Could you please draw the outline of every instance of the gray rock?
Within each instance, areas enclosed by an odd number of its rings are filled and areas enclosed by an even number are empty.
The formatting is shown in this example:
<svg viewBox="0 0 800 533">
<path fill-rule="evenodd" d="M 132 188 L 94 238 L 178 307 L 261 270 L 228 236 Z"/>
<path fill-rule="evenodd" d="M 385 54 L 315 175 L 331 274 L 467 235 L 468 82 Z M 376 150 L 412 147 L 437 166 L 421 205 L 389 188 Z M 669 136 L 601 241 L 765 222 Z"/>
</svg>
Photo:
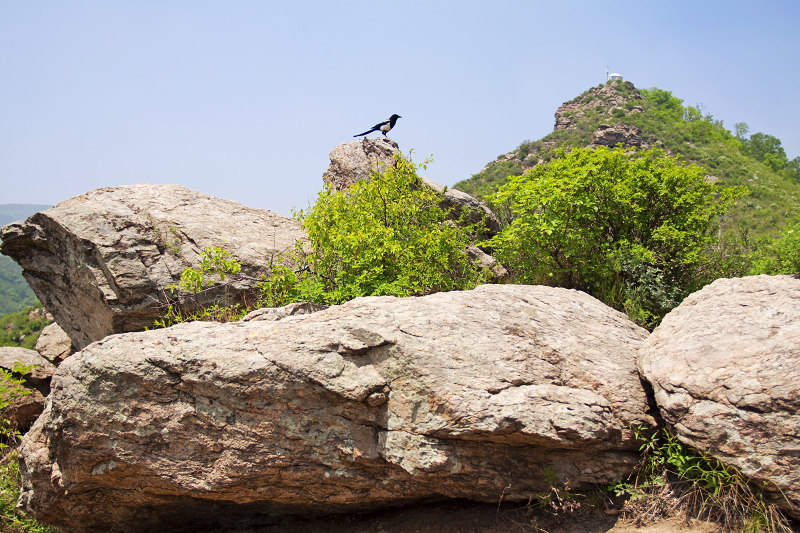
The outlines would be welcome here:
<svg viewBox="0 0 800 533">
<path fill-rule="evenodd" d="M 289 303 L 288 305 L 276 308 L 264 308 L 255 310 L 249 313 L 240 320 L 245 322 L 250 321 L 277 321 L 291 316 L 304 315 L 309 314 L 326 309 L 328 306 L 305 302 Z"/>
<path fill-rule="evenodd" d="M 621 123 L 617 123 L 612 126 L 607 124 L 600 125 L 597 130 L 593 133 L 590 147 L 604 146 L 615 147 L 620 144 L 626 148 L 649 148 L 649 144 L 644 142 L 642 136 L 642 131 L 640 128 Z"/>
<path fill-rule="evenodd" d="M 192 530 L 220 518 L 228 526 L 239 518 L 271 513 L 345 512 L 432 498 L 467 498 L 481 501 L 522 500 L 564 484 L 579 490 L 625 477 L 638 461 L 637 446 L 626 424 L 653 422 L 635 364 L 636 351 L 648 333 L 622 315 L 582 292 L 546 287 L 486 285 L 471 291 L 440 293 L 419 298 L 367 297 L 312 313 L 273 321 L 257 320 L 233 323 L 186 323 L 165 329 L 111 336 L 66 359 L 57 371 L 46 410 L 22 442 L 23 505 L 38 518 L 67 532 Z"/>
<path fill-rule="evenodd" d="M 222 247 L 242 263 L 242 273 L 254 278 L 265 271 L 270 262 L 305 236 L 298 222 L 266 210 L 249 208 L 232 201 L 216 198 L 176 185 L 139 185 L 98 189 L 65 201 L 22 222 L 8 225 L 0 233 L 3 242 L 0 250 L 22 266 L 24 276 L 36 294 L 71 339 L 74 347 L 79 349 L 112 333 L 142 330 L 164 313 L 165 289 L 178 281 L 183 269 L 198 266 L 201 253 L 209 246 Z M 255 281 L 240 281 L 221 290 L 203 294 L 198 303 L 220 300 L 230 303 L 249 291 Z"/>
<path fill-rule="evenodd" d="M 681 441 L 712 455 L 727 465 L 733 465 L 754 482 L 775 492 L 775 501 L 797 517 L 800 496 L 800 280 L 789 276 L 757 276 L 737 279 L 720 279 L 688 297 L 681 305 L 668 314 L 642 347 L 639 364 L 643 376 L 652 384 L 661 414 L 674 428 Z"/>
<path fill-rule="evenodd" d="M 43 357 L 56 366 L 73 352 L 72 342 L 69 337 L 57 323 L 52 323 L 44 328 L 41 332 L 36 344 L 36 351 Z"/>
<path fill-rule="evenodd" d="M 23 365 L 28 366 L 35 365 L 31 370 L 23 375 L 27 383 L 33 388 L 40 390 L 45 396 L 49 393 L 50 381 L 56 369 L 56 367 L 44 358 L 36 351 L 20 347 L 0 347 L 0 367 L 8 371 L 12 370 L 17 362 Z"/>
<path fill-rule="evenodd" d="M 372 172 L 383 172 L 394 165 L 394 155 L 403 155 L 395 141 L 385 137 L 365 138 L 361 140 L 338 144 L 329 154 L 330 164 L 327 170 L 323 174 L 323 180 L 331 186 L 333 190 L 338 191 L 345 190 L 357 181 L 362 180 L 368 180 Z"/>
<path fill-rule="evenodd" d="M 14 368 L 16 362 L 26 366 L 35 365 L 32 369 L 21 376 L 25 381 L 19 386 L 15 387 L 15 393 L 11 396 L 9 404 L 2 410 L 2 417 L 10 422 L 12 427 L 24 432 L 30 427 L 43 410 L 46 395 L 49 394 L 51 378 L 56 369 L 51 363 L 44 359 L 35 351 L 19 347 L 0 347 L 0 368 L 11 372 Z"/>
</svg>

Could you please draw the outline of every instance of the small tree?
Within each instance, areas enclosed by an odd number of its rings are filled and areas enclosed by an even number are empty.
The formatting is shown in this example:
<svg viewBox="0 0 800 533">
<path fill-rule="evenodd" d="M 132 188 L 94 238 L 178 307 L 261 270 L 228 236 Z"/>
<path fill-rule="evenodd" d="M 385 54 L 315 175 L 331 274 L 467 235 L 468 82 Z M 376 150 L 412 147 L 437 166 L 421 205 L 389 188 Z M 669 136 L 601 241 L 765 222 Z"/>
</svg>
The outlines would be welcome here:
<svg viewBox="0 0 800 533">
<path fill-rule="evenodd" d="M 715 237 L 714 229 L 720 216 L 738 195 L 745 194 L 743 189 L 721 188 L 707 181 L 701 168 L 683 162 L 656 149 L 630 154 L 620 148 L 601 147 L 596 149 L 559 150 L 554 160 L 534 168 L 523 176 L 514 177 L 493 196 L 492 201 L 510 209 L 514 221 L 487 243 L 496 250 L 496 256 L 520 282 L 548 284 L 583 290 L 616 308 L 624 310 L 641 325 L 653 326 L 688 293 L 702 285 L 702 269 L 705 251 Z"/>
</svg>

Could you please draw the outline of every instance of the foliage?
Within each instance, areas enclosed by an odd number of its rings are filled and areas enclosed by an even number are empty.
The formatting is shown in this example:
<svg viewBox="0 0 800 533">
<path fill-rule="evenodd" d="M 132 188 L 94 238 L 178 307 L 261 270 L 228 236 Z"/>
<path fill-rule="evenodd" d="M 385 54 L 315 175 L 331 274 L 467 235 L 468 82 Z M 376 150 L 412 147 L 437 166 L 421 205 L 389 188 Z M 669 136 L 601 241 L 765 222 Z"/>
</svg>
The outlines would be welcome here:
<svg viewBox="0 0 800 533">
<path fill-rule="evenodd" d="M 226 303 L 224 298 L 219 298 L 207 305 L 198 305 L 195 297 L 207 291 L 219 289 L 229 277 L 234 281 L 241 280 L 241 263 L 232 257 L 230 253 L 218 247 L 206 247 L 201 254 L 198 268 L 187 267 L 182 273 L 178 284 L 174 284 L 167 287 L 172 296 L 179 295 L 177 299 L 171 299 L 164 314 L 154 322 L 154 327 L 168 327 L 177 323 L 189 321 L 227 321 L 240 319 L 247 312 L 247 308 L 240 303 Z"/>
<path fill-rule="evenodd" d="M 479 228 L 465 222 L 454 223 L 448 220 L 448 211 L 441 207 L 441 195 L 421 183 L 414 164 L 398 156 L 392 167 L 382 173 L 373 172 L 368 180 L 359 181 L 345 191 L 337 192 L 328 187 L 321 191 L 312 211 L 294 213 L 308 234 L 308 243 L 299 243 L 280 262 L 270 265 L 270 274 L 257 283 L 258 296 L 249 305 L 229 304 L 220 301 L 200 308 L 188 306 L 186 295 L 197 295 L 223 286 L 229 276 L 232 281 L 242 280 L 241 265 L 223 249 L 207 248 L 201 257 L 199 268 L 189 268 L 182 273 L 180 283 L 169 288 L 173 293 L 180 292 L 184 295 L 169 305 L 163 317 L 155 322 L 155 327 L 163 327 L 189 320 L 236 320 L 253 308 L 278 306 L 297 301 L 331 304 L 340 303 L 359 296 L 378 295 L 413 296 L 442 291 L 472 288 L 484 280 L 485 273 L 469 259 L 464 250 L 474 241 Z"/>
<path fill-rule="evenodd" d="M 625 511 L 633 518 L 636 525 L 681 512 L 697 517 L 721 522 L 728 530 L 759 532 L 790 532 L 787 521 L 780 511 L 772 505 L 765 502 L 761 493 L 750 486 L 749 481 L 734 467 L 725 465 L 713 457 L 683 444 L 675 435 L 665 428 L 656 431 L 640 426 L 632 426 L 632 430 L 636 439 L 640 442 L 640 463 L 635 473 L 628 479 L 612 484 L 609 488 L 615 495 L 626 497 Z"/>
<path fill-rule="evenodd" d="M 20 511 L 16 509 L 16 501 L 18 497 L 20 488 L 20 474 L 16 450 L 9 447 L 9 443 L 14 443 L 20 434 L 1 414 L 15 396 L 30 394 L 22 385 L 24 381 L 23 376 L 32 369 L 34 365 L 22 365 L 17 362 L 11 372 L 0 368 L 0 530 L 11 533 L 38 532 L 54 532 L 55 530 L 40 524 Z"/>
<path fill-rule="evenodd" d="M 670 92 L 656 88 L 639 90 L 640 99 L 635 96 L 628 85 L 615 82 L 609 85 L 621 96 L 629 99 L 623 106 L 627 114 L 620 116 L 619 107 L 586 107 L 572 115 L 569 128 L 555 130 L 540 140 L 526 144 L 517 149 L 515 158 L 490 164 L 470 178 L 455 184 L 456 188 L 483 198 L 488 197 L 513 175 L 519 175 L 539 160 L 550 161 L 558 147 L 584 147 L 590 144 L 593 132 L 602 124 L 621 123 L 639 128 L 643 141 L 653 146 L 661 146 L 669 153 L 678 154 L 685 160 L 700 166 L 721 183 L 730 186 L 747 186 L 751 193 L 748 198 L 732 207 L 722 228 L 723 232 L 732 229 L 737 232 L 744 226 L 751 235 L 751 244 L 761 243 L 763 237 L 774 238 L 784 223 L 800 213 L 800 158 L 789 160 L 786 167 L 776 171 L 768 160 L 761 161 L 745 148 L 747 125 L 743 123 L 736 124 L 736 136 L 727 130 L 721 121 L 702 111 L 701 106 L 687 106 Z M 589 103 L 592 89 L 574 100 L 583 104 Z M 779 153 L 776 142 L 770 150 Z M 755 134 L 757 142 L 762 134 Z M 519 157 L 524 152 L 526 157 Z"/>
<path fill-rule="evenodd" d="M 13 313 L 0 317 L 0 346 L 16 346 L 30 349 L 34 349 L 41 330 L 51 322 L 45 315 L 40 303 L 37 307 L 29 307 L 21 311 Z"/>
<path fill-rule="evenodd" d="M 652 326 L 687 294 L 701 286 L 705 251 L 714 240 L 716 223 L 735 198 L 746 193 L 741 189 L 721 188 L 707 181 L 701 169 L 656 149 L 629 154 L 623 150 L 602 147 L 595 149 L 558 150 L 554 159 L 521 176 L 511 178 L 492 198 L 493 202 L 508 207 L 513 214 L 514 220 L 487 244 L 496 250 L 496 257 L 511 271 L 517 282 L 553 285 L 584 290 L 615 308 L 626 310 L 634 320 L 645 326 Z"/>
<path fill-rule="evenodd" d="M 326 186 L 310 213 L 300 212 L 296 215 L 309 236 L 308 253 L 298 246 L 293 258 L 301 268 L 296 272 L 285 268 L 274 269 L 272 278 L 264 284 L 264 293 L 274 305 L 300 300 L 331 304 L 343 302 L 359 296 L 378 295 L 411 296 L 436 292 L 472 288 L 482 281 L 484 273 L 465 255 L 465 250 L 471 243 L 475 228 L 466 223 L 456 224 L 448 222 L 448 213 L 441 205 L 441 195 L 421 183 L 414 164 L 397 155 L 393 166 L 382 173 L 373 172 L 368 180 L 358 181 L 345 191 L 337 192 Z"/>
<path fill-rule="evenodd" d="M 21 311 L 27 307 L 36 305 L 38 301 L 35 295 L 21 274 L 22 270 L 20 266 L 9 257 L 4 255 L 0 254 L 0 316 Z"/>
<path fill-rule="evenodd" d="M 777 239 L 763 246 L 760 253 L 754 259 L 750 274 L 790 274 L 795 275 L 800 274 L 800 218 L 793 223 L 784 226 L 781 236 Z"/>
</svg>

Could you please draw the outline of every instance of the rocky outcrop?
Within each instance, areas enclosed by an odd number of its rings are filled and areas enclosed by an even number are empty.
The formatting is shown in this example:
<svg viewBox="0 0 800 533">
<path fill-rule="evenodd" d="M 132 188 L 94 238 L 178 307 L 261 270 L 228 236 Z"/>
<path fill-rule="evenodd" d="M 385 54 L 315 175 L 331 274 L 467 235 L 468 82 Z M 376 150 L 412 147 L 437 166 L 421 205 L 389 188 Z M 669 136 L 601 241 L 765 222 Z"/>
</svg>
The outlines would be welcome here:
<svg viewBox="0 0 800 533">
<path fill-rule="evenodd" d="M 733 465 L 754 482 L 775 493 L 774 501 L 796 517 L 800 516 L 800 279 L 789 276 L 758 276 L 736 279 L 720 279 L 690 296 L 678 307 L 669 313 L 643 345 L 639 363 L 642 374 L 652 385 L 661 415 L 673 426 L 680 440 L 717 458 L 727 465 Z"/>
<path fill-rule="evenodd" d="M 621 110 L 621 114 L 642 112 L 642 108 L 634 105 L 630 107 L 629 103 L 644 99 L 631 82 L 613 82 L 594 87 L 574 99 L 564 103 L 556 110 L 554 131 L 568 129 L 572 126 L 575 120 L 590 111 L 601 110 L 611 116 L 614 110 Z"/>
<path fill-rule="evenodd" d="M 140 184 L 128 186 L 98 189 L 65 201 L 22 222 L 7 225 L 0 234 L 3 241 L 0 250 L 22 266 L 24 276 L 36 294 L 71 339 L 74 347 L 79 349 L 110 334 L 145 329 L 164 313 L 164 290 L 178 281 L 183 270 L 188 267 L 197 267 L 201 253 L 209 246 L 223 247 L 242 263 L 242 273 L 254 278 L 265 271 L 266 265 L 304 236 L 298 222 L 269 211 L 245 207 L 235 202 L 212 197 L 180 186 Z M 240 281 L 217 291 L 203 293 L 199 302 L 221 299 L 230 303 L 249 290 L 255 281 Z"/>
<path fill-rule="evenodd" d="M 9 403 L 2 412 L 2 418 L 8 420 L 11 426 L 22 431 L 27 430 L 33 423 L 43 410 L 45 397 L 49 394 L 51 378 L 56 368 L 35 351 L 19 347 L 0 347 L 0 368 L 10 372 L 14 370 L 16 362 L 32 368 L 20 376 L 24 381 L 19 387 L 15 387 Z"/>
<path fill-rule="evenodd" d="M 57 323 L 52 323 L 44 328 L 41 332 L 36 344 L 36 351 L 43 357 L 51 363 L 57 366 L 64 359 L 74 352 L 71 339 L 69 337 Z"/>
<path fill-rule="evenodd" d="M 345 190 L 359 180 L 369 179 L 371 172 L 383 172 L 394 165 L 394 155 L 403 155 L 395 141 L 385 137 L 365 138 L 361 140 L 338 144 L 329 154 L 330 164 L 327 170 L 323 174 L 323 180 L 335 191 Z"/>
<path fill-rule="evenodd" d="M 238 517 L 272 513 L 338 512 L 433 498 L 467 498 L 480 501 L 523 500 L 566 483 L 574 490 L 608 483 L 626 476 L 638 461 L 637 446 L 627 428 L 628 423 L 652 423 L 647 400 L 635 366 L 636 351 L 648 333 L 585 293 L 549 287 L 486 285 L 471 291 L 440 293 L 419 298 L 367 297 L 307 314 L 235 323 L 186 323 L 165 329 L 111 336 L 66 359 L 57 371 L 44 413 L 26 437 L 20 450 L 23 463 L 23 503 L 35 516 L 66 531 L 195 531 L 217 519 L 230 526 Z"/>
<path fill-rule="evenodd" d="M 617 123 L 612 126 L 605 124 L 600 125 L 597 130 L 593 133 L 590 148 L 601 146 L 615 147 L 620 144 L 626 148 L 649 148 L 649 144 L 645 143 L 642 138 L 642 131 L 636 127 L 621 123 Z"/>
</svg>

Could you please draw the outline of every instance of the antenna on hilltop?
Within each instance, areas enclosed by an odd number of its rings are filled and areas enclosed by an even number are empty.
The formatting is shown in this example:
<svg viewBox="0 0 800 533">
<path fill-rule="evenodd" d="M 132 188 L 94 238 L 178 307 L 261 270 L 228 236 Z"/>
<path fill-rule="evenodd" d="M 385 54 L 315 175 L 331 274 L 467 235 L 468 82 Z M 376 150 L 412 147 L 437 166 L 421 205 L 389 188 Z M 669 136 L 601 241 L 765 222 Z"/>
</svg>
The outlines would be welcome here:
<svg viewBox="0 0 800 533">
<path fill-rule="evenodd" d="M 606 69 L 606 76 L 605 81 L 608 81 L 609 77 L 609 67 L 607 64 Z"/>
</svg>

